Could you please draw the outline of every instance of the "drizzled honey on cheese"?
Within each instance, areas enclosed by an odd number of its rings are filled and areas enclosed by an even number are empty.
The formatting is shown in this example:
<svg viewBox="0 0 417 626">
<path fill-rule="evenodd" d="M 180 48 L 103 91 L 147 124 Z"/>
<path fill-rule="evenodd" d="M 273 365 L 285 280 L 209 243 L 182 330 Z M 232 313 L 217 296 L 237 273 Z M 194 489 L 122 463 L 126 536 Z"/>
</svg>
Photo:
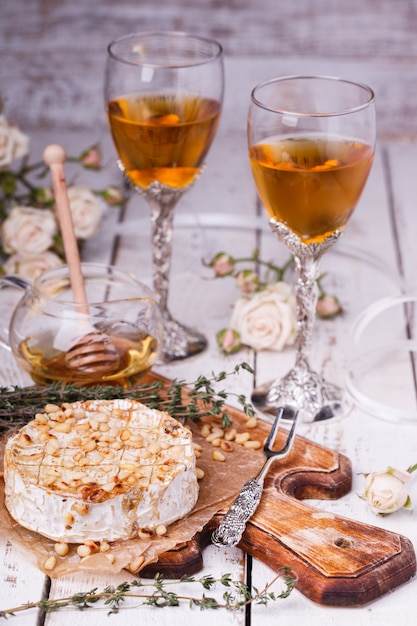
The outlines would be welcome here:
<svg viewBox="0 0 417 626">
<path fill-rule="evenodd" d="M 49 405 L 6 443 L 4 463 L 5 497 L 6 506 L 12 517 L 21 525 L 56 541 L 71 543 L 83 543 L 86 539 L 96 541 L 112 541 L 135 537 L 141 528 L 154 529 L 162 524 L 166 525 L 185 516 L 195 506 L 198 496 L 195 455 L 190 430 L 164 412 L 150 409 L 138 402 L 126 399 L 115 399 L 69 403 L 61 406 Z"/>
</svg>

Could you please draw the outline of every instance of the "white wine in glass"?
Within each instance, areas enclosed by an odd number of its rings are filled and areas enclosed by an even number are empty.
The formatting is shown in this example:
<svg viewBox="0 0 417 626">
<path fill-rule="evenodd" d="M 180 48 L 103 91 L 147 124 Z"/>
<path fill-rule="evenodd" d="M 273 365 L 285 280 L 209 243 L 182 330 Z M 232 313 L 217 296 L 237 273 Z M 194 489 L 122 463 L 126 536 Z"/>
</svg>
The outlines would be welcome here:
<svg viewBox="0 0 417 626">
<path fill-rule="evenodd" d="M 224 87 L 223 53 L 220 44 L 215 41 L 179 32 L 131 33 L 109 44 L 105 84 L 105 100 L 108 119 L 113 140 L 119 159 L 119 165 L 135 189 L 145 198 L 151 209 L 152 237 L 153 287 L 158 296 L 164 325 L 163 357 L 167 360 L 186 358 L 203 350 L 208 343 L 202 332 L 187 327 L 172 318 L 168 308 L 169 277 L 171 261 L 171 246 L 174 208 L 181 197 L 194 183 L 203 170 L 207 153 L 215 136 L 221 115 Z"/>
<path fill-rule="evenodd" d="M 342 390 L 327 381 L 310 367 L 309 356 L 318 292 L 319 258 L 339 237 L 357 204 L 368 177 L 373 162 L 375 138 L 375 112 L 373 91 L 366 85 L 334 77 L 314 76 L 290 76 L 273 79 L 256 87 L 252 92 L 248 120 L 249 158 L 259 197 L 268 215 L 271 229 L 294 257 L 297 274 L 296 290 L 298 327 L 295 365 L 285 377 L 255 389 L 252 396 L 253 403 L 262 413 L 275 413 L 282 405 L 291 405 L 299 410 L 301 419 L 307 422 L 323 420 L 342 415 L 345 410 Z"/>
</svg>

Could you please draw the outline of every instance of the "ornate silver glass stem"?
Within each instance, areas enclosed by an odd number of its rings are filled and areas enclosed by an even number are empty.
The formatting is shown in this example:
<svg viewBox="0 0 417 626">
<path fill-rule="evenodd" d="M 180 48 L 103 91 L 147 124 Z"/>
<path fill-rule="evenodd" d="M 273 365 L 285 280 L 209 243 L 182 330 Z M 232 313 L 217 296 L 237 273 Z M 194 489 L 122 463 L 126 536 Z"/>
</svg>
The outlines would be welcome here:
<svg viewBox="0 0 417 626">
<path fill-rule="evenodd" d="M 339 238 L 342 232 L 338 230 L 319 243 L 305 243 L 284 224 L 272 218 L 269 222 L 271 229 L 277 237 L 287 248 L 294 257 L 297 274 L 297 280 L 295 290 L 297 305 L 297 332 L 295 365 L 284 377 L 254 390 L 252 397 L 253 403 L 261 412 L 274 415 L 278 407 L 288 404 L 298 407 L 301 420 L 305 422 L 319 421 L 340 415 L 344 411 L 342 390 L 324 380 L 322 376 L 313 370 L 309 363 L 309 358 L 318 294 L 317 280 L 319 271 L 319 261 L 324 252 Z"/>
<path fill-rule="evenodd" d="M 145 198 L 151 209 L 153 282 L 153 286 L 158 298 L 164 327 L 163 356 L 166 360 L 172 360 L 184 358 L 200 352 L 207 346 L 207 340 L 201 333 L 185 326 L 173 319 L 168 309 L 169 278 L 171 264 L 174 209 L 178 201 L 185 191 L 189 189 L 191 185 L 180 189 L 172 188 L 155 181 L 145 189 L 134 187 Z"/>
</svg>

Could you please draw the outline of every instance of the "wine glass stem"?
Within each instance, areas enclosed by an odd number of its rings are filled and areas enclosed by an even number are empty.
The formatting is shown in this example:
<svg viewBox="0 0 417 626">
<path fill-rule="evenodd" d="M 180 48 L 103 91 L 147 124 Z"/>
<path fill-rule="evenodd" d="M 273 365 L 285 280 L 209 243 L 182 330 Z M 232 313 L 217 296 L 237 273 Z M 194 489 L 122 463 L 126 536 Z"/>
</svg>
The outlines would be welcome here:
<svg viewBox="0 0 417 626">
<path fill-rule="evenodd" d="M 152 246 L 153 282 L 153 286 L 158 298 L 161 311 L 164 315 L 168 312 L 167 306 L 168 302 L 169 281 L 171 262 L 174 209 L 178 201 L 178 197 L 173 195 L 171 199 L 149 198 L 148 200 L 151 210 Z"/>
<path fill-rule="evenodd" d="M 295 256 L 294 258 L 297 275 L 297 280 L 295 288 L 295 292 L 297 304 L 297 333 L 296 348 L 297 350 L 295 367 L 308 367 L 308 363 L 312 339 L 313 329 L 316 315 L 315 315 L 318 296 L 318 289 L 317 282 L 319 267 L 319 259 L 313 256 Z"/>
</svg>

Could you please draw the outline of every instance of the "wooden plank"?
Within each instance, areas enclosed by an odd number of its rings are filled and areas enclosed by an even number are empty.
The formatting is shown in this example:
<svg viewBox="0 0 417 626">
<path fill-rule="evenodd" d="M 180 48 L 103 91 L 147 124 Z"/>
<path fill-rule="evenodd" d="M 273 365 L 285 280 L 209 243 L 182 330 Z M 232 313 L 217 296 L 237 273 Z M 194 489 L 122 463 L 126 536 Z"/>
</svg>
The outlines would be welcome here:
<svg viewBox="0 0 417 626">
<path fill-rule="evenodd" d="M 378 97 L 379 131 L 382 137 L 416 137 L 417 123 L 413 104 L 416 100 L 417 84 L 414 79 L 417 51 L 416 37 L 417 17 L 414 0 L 406 0 L 394 3 L 390 0 L 369 1 L 353 0 L 348 4 L 300 1 L 295 4 L 273 0 L 238 2 L 231 0 L 225 2 L 182 0 L 174 5 L 168 2 L 159 3 L 156 9 L 153 0 L 145 0 L 138 6 L 130 0 L 124 0 L 116 5 L 110 0 L 88 2 L 64 0 L 59 3 L 31 3 L 31 10 L 27 10 L 25 0 L 4 0 L 0 25 L 0 49 L 3 61 L 0 68 L 0 80 L 7 88 L 2 95 L 6 102 L 6 111 L 19 123 L 34 128 L 62 127 L 87 128 L 98 122 L 105 127 L 102 87 L 107 44 L 115 37 L 136 30 L 183 30 L 217 38 L 223 45 L 232 75 L 237 64 L 249 65 L 252 58 L 258 66 L 253 86 L 265 77 L 296 72 L 331 73 L 371 83 Z M 241 84 L 235 96 L 249 95 Z M 77 45 L 73 45 L 73 32 L 78 32 Z"/>
<path fill-rule="evenodd" d="M 45 582 L 45 577 L 42 572 L 21 554 L 6 538 L 1 536 L 0 539 L 0 561 L 1 591 L 0 610 L 16 607 L 28 601 L 40 599 L 43 595 Z M 13 617 L 16 626 L 25 626 L 36 623 L 39 612 L 36 608 L 24 614 L 17 614 L 17 617 Z"/>
<path fill-rule="evenodd" d="M 213 610 L 201 611 L 198 607 L 190 608 L 186 601 L 180 609 L 176 608 L 157 609 L 140 605 L 141 601 L 128 599 L 123 604 L 124 608 L 118 613 L 107 618 L 108 609 L 104 607 L 75 613 L 71 611 L 62 611 L 48 614 L 44 626 L 69 626 L 74 623 L 74 618 L 78 626 L 102 626 L 103 620 L 110 619 L 115 626 L 141 623 L 153 623 L 156 619 L 159 626 L 179 626 L 190 620 L 197 618 L 201 626 L 209 626 L 213 624 Z M 221 554 L 221 550 L 213 546 L 207 549 L 205 556 L 205 566 L 198 576 L 213 575 L 219 577 L 226 572 L 231 574 L 234 580 L 242 580 L 244 573 L 245 561 L 240 550 L 236 549 L 230 550 L 226 558 Z M 81 589 L 97 588 L 101 589 L 110 584 L 115 585 L 120 584 L 126 580 L 133 580 L 133 577 L 125 573 L 113 576 L 110 582 L 108 577 L 93 574 L 89 576 L 76 576 L 52 581 L 50 597 L 57 597 L 75 593 Z M 169 585 L 169 591 L 183 595 L 188 594 L 200 598 L 205 593 L 222 601 L 223 589 L 219 587 L 208 592 L 200 586 L 193 586 L 177 583 Z M 245 622 L 244 611 L 234 612 L 221 611 L 221 621 L 224 626 L 243 626 Z"/>
</svg>

